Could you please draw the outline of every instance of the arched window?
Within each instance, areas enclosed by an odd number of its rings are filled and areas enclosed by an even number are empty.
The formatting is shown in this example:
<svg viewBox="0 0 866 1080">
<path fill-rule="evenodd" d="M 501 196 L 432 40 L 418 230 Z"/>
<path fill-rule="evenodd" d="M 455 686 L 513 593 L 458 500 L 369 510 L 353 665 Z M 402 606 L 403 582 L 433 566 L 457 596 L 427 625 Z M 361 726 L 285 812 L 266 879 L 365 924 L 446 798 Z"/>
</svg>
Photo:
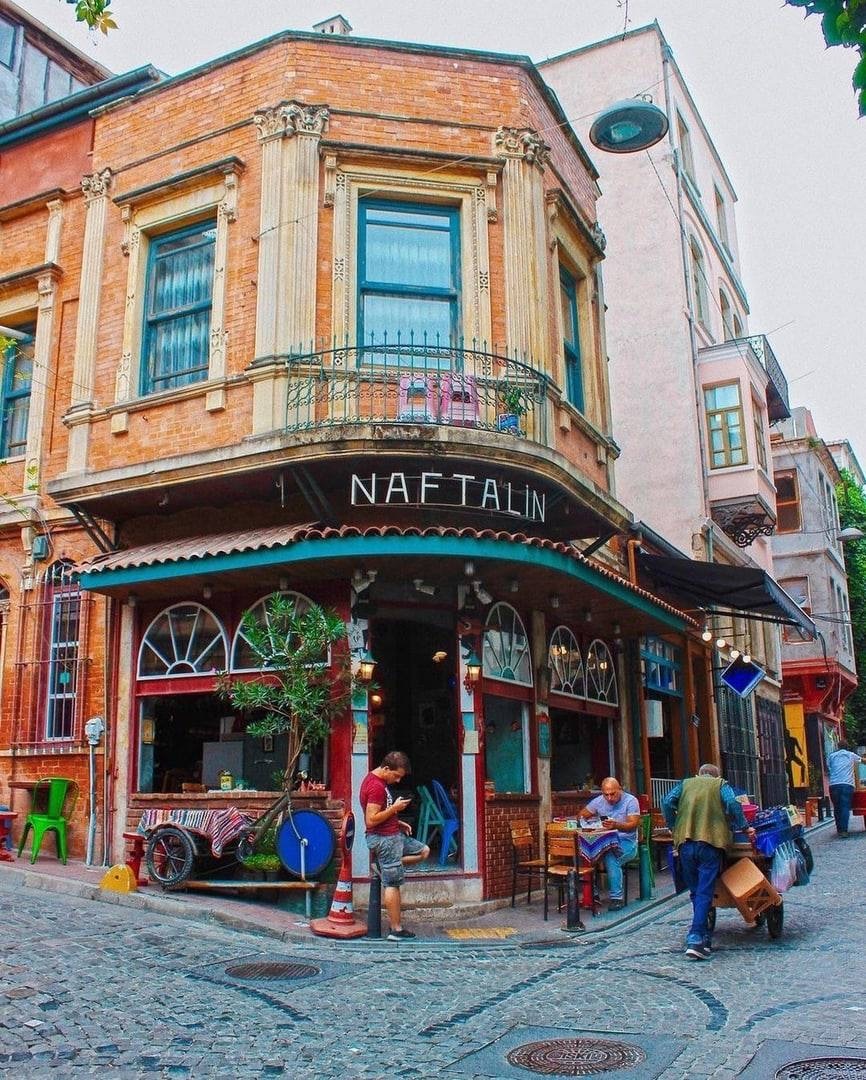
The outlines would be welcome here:
<svg viewBox="0 0 866 1080">
<path fill-rule="evenodd" d="M 692 283 L 695 307 L 695 314 L 698 320 L 705 328 L 709 328 L 710 321 L 705 262 L 702 250 L 696 238 L 692 236 L 689 241 Z"/>
<path fill-rule="evenodd" d="M 548 655 L 548 662 L 551 669 L 551 691 L 574 697 L 586 698 L 586 684 L 583 660 L 577 640 L 572 632 L 567 626 L 559 625 L 551 636 Z"/>
<path fill-rule="evenodd" d="M 49 623 L 49 644 L 45 738 L 49 740 L 72 739 L 74 734 L 79 675 L 79 653 L 81 613 L 81 600 L 78 582 L 74 575 L 71 562 L 59 561 L 48 567 L 45 577 L 46 601 Z"/>
<path fill-rule="evenodd" d="M 504 680 L 527 686 L 532 686 L 532 672 L 528 638 L 523 624 L 516 610 L 506 603 L 497 603 L 490 610 L 485 627 L 483 641 L 483 672 L 486 677 Z"/>
<path fill-rule="evenodd" d="M 586 700 L 614 706 L 618 705 L 618 697 L 615 666 L 612 655 L 606 644 L 599 639 L 594 639 L 588 648 L 586 660 Z"/>
<path fill-rule="evenodd" d="M 231 672 L 236 672 L 261 670 L 262 666 L 241 625 L 236 632 L 232 648 Z M 259 625 L 269 626 L 268 602 L 272 596 L 279 596 L 294 602 L 296 612 L 300 615 L 310 608 L 312 601 L 304 595 L 294 592 L 271 593 L 260 600 L 248 610 Z M 328 655 L 323 658 L 323 663 L 328 663 Z"/>
<path fill-rule="evenodd" d="M 226 669 L 226 634 L 217 618 L 202 605 L 190 602 L 177 604 L 161 612 L 151 623 L 143 637 L 139 653 L 138 678 L 184 677 L 194 675 L 213 675 L 216 671 Z"/>
</svg>

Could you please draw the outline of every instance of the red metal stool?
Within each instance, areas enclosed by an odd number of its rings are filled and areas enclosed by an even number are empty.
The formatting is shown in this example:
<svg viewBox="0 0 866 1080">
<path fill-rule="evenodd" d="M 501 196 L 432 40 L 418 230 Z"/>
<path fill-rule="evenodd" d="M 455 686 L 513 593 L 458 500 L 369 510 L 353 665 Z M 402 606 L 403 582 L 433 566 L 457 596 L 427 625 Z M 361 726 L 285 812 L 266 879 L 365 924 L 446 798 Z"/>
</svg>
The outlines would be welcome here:
<svg viewBox="0 0 866 1080">
<path fill-rule="evenodd" d="M 147 837 L 139 832 L 123 832 L 123 836 L 128 848 L 126 862 L 136 880 L 137 886 L 149 885 L 149 878 L 141 876 L 141 864 L 144 857 L 144 848 Z"/>
</svg>

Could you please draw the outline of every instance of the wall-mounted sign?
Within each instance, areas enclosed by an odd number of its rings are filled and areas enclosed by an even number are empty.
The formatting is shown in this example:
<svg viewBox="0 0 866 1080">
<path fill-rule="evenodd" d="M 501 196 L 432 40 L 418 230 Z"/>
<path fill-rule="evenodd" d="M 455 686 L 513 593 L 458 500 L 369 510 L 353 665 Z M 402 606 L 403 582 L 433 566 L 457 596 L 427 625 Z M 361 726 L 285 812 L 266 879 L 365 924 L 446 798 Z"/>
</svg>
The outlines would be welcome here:
<svg viewBox="0 0 866 1080">
<path fill-rule="evenodd" d="M 354 506 L 437 506 L 445 508 L 453 507 L 509 516 L 541 523 L 545 522 L 546 508 L 546 494 L 524 484 L 471 474 L 457 473 L 423 472 L 418 476 L 402 472 L 391 472 L 363 477 L 353 474 L 351 478 L 350 502 Z"/>
</svg>

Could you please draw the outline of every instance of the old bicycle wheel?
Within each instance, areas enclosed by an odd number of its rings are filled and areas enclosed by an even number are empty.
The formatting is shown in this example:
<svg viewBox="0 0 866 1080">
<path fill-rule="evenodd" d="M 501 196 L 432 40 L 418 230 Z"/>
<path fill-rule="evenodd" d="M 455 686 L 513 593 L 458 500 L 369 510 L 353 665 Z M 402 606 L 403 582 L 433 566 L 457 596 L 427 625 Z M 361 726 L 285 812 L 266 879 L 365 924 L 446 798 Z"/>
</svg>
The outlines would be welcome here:
<svg viewBox="0 0 866 1080">
<path fill-rule="evenodd" d="M 318 811 L 305 809 L 294 813 L 278 827 L 276 838 L 276 851 L 285 869 L 293 875 L 300 877 L 302 873 L 301 852 L 301 839 L 306 841 L 304 855 L 303 871 L 307 878 L 318 876 L 330 862 L 334 853 L 336 842 L 334 831 L 326 817 Z"/>
<path fill-rule="evenodd" d="M 195 856 L 195 849 L 192 839 L 184 830 L 174 826 L 167 826 L 155 832 L 149 839 L 146 852 L 146 863 L 150 876 L 164 887 L 179 885 L 188 878 L 191 872 Z"/>
</svg>

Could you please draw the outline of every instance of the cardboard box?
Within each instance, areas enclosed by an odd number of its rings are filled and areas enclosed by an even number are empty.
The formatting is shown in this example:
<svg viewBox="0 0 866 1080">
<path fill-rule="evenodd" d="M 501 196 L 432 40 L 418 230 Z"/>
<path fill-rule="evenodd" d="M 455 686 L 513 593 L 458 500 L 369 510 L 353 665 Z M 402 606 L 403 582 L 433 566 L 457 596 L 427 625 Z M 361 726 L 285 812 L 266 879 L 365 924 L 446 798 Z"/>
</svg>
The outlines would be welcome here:
<svg viewBox="0 0 866 1080">
<path fill-rule="evenodd" d="M 721 889 L 717 890 L 718 906 L 735 906 L 747 922 L 751 922 L 766 909 L 781 903 L 781 896 L 775 888 L 751 859 L 743 858 L 731 864 L 720 877 Z"/>
</svg>

